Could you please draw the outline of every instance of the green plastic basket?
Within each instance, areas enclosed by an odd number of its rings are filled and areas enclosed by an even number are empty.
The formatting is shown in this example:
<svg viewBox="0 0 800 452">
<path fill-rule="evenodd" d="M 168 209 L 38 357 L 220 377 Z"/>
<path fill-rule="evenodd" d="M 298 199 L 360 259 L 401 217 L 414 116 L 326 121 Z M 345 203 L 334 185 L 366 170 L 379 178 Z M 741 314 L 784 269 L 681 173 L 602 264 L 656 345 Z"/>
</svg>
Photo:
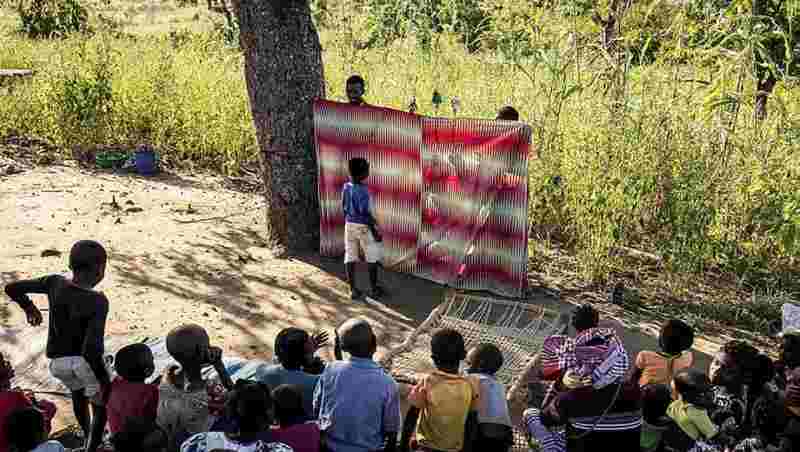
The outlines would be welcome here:
<svg viewBox="0 0 800 452">
<path fill-rule="evenodd" d="M 113 168 L 118 168 L 123 166 L 129 157 L 126 153 L 122 152 L 114 151 L 109 151 L 96 154 L 96 165 L 100 168 L 108 169 Z"/>
</svg>

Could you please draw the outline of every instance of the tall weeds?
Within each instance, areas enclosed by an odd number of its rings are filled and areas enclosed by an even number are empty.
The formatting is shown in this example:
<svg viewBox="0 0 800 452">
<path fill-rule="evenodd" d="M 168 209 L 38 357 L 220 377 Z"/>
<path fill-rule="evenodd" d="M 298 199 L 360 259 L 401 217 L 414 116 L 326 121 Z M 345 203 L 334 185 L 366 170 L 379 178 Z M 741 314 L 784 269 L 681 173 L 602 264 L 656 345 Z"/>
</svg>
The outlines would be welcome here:
<svg viewBox="0 0 800 452">
<path fill-rule="evenodd" d="M 495 50 L 471 53 L 457 32 L 435 34 L 429 49 L 421 49 L 413 30 L 408 37 L 388 41 L 384 47 L 367 47 L 371 33 L 364 15 L 335 1 L 327 3 L 325 19 L 333 27 L 322 29 L 327 92 L 332 99 L 344 99 L 344 80 L 354 72 L 367 78 L 367 102 L 402 109 L 416 96 L 420 114 L 455 115 L 447 108 L 436 111 L 430 101 L 434 91 L 462 100 L 461 117 L 492 118 L 501 105 L 512 103 L 534 130 L 534 145 L 539 157 L 530 163 L 530 219 L 533 238 L 557 241 L 575 251 L 581 275 L 601 280 L 620 267 L 615 248 L 634 247 L 660 254 L 672 269 L 690 271 L 717 269 L 735 272 L 745 282 L 791 288 L 800 253 L 800 91 L 790 79 L 779 85 L 770 101 L 774 111 L 765 122 L 756 122 L 752 115 L 754 87 L 749 78 L 707 62 L 688 60 L 678 44 L 668 57 L 645 59 L 632 52 L 617 60 L 605 58 L 598 52 L 593 24 L 568 14 L 539 12 L 522 21 L 513 9 L 529 2 L 496 0 L 491 14 L 496 26 L 483 37 Z M 0 135 L 12 131 L 47 138 L 67 148 L 75 144 L 75 121 L 64 121 L 65 84 L 74 79 L 96 83 L 106 76 L 111 92 L 110 103 L 98 111 L 103 140 L 110 143 L 152 142 L 170 157 L 233 173 L 255 156 L 256 148 L 243 79 L 241 56 L 215 34 L 130 37 L 100 33 L 92 37 L 71 37 L 57 41 L 33 42 L 8 33 L 1 38 L 0 67 L 32 67 L 39 72 L 30 82 L 19 86 L 0 101 Z M 735 99 L 739 114 L 732 115 L 723 99 Z"/>
</svg>

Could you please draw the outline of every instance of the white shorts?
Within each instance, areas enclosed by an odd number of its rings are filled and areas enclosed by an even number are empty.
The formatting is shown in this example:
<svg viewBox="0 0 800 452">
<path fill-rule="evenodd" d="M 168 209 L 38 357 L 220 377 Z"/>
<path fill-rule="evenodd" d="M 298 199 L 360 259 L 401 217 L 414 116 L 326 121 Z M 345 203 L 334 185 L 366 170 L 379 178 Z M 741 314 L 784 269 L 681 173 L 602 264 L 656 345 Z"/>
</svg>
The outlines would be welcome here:
<svg viewBox="0 0 800 452">
<path fill-rule="evenodd" d="M 365 261 L 369 263 L 377 263 L 381 261 L 382 257 L 382 245 L 376 241 L 370 229 L 367 225 L 352 223 L 345 223 L 345 263 L 359 262 L 362 259 L 359 257 L 363 255 Z"/>
<path fill-rule="evenodd" d="M 57 358 L 50 361 L 49 368 L 51 375 L 59 380 L 72 392 L 83 390 L 87 398 L 94 403 L 98 403 L 102 400 L 100 392 L 100 385 L 93 371 L 84 357 L 80 356 L 67 357 Z"/>
</svg>

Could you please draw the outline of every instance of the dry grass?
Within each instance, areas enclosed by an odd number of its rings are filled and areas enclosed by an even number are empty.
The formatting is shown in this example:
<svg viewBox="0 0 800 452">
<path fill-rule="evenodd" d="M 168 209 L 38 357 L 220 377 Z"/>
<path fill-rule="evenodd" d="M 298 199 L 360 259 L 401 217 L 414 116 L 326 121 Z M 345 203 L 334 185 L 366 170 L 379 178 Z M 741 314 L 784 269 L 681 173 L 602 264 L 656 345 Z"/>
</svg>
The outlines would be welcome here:
<svg viewBox="0 0 800 452">
<path fill-rule="evenodd" d="M 752 121 L 752 104 L 744 102 L 728 149 L 720 147 L 719 112 L 709 107 L 707 90 L 676 80 L 722 78 L 728 94 L 736 84 L 735 77 L 706 66 L 656 64 L 632 68 L 623 75 L 626 90 L 617 98 L 606 89 L 609 71 L 586 51 L 580 55 L 561 39 L 545 43 L 540 56 L 519 66 L 503 62 L 492 52 L 468 54 L 453 36 L 442 35 L 431 53 L 420 52 L 413 38 L 397 41 L 389 47 L 359 50 L 355 44 L 366 40 L 366 17 L 341 4 L 330 21 L 336 27 L 321 30 L 328 98 L 343 99 L 345 79 L 354 72 L 366 76 L 369 103 L 404 109 L 415 95 L 422 114 L 452 115 L 448 108 L 435 112 L 430 99 L 435 89 L 448 98 L 460 97 L 465 117 L 491 118 L 500 105 L 513 104 L 533 127 L 540 158 L 531 163 L 532 276 L 577 301 L 603 302 L 607 288 L 619 280 L 636 289 L 625 299 L 628 312 L 644 316 L 684 316 L 705 328 L 739 328 L 762 333 L 777 314 L 781 301 L 795 299 L 800 263 L 800 237 L 795 245 L 787 241 L 795 227 L 800 232 L 800 214 L 791 209 L 800 203 L 800 155 L 796 151 L 800 135 L 800 89 L 783 83 L 770 101 L 774 112 L 764 124 Z M 101 33 L 91 38 L 77 37 L 48 42 L 34 42 L 13 35 L 14 19 L 9 12 L 0 14 L 0 38 L 9 43 L 0 48 L 0 67 L 32 67 L 40 73 L 32 82 L 21 86 L 0 106 L 0 134 L 12 131 L 43 137 L 67 147 L 83 130 L 63 121 L 61 90 L 66 79 L 92 80 L 98 67 L 108 68 L 113 92 L 113 108 L 96 131 L 108 143 L 152 142 L 174 159 L 233 173 L 253 158 L 256 147 L 243 78 L 241 56 L 211 31 L 220 20 L 199 7 L 179 8 L 173 1 L 112 1 L 110 8 L 97 10 L 117 21 L 127 37 Z M 627 246 L 661 254 L 661 265 L 624 259 L 613 250 Z M 551 35 L 564 36 L 573 25 L 553 18 Z M 742 96 L 751 100 L 754 88 L 750 82 L 744 84 Z"/>
</svg>

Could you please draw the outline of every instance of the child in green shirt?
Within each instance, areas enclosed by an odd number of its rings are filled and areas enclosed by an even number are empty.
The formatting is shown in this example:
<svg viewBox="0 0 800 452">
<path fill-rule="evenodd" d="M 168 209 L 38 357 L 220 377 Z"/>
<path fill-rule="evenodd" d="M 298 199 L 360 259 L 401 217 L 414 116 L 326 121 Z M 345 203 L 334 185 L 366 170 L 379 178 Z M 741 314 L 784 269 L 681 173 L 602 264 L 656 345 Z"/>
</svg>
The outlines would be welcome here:
<svg viewBox="0 0 800 452">
<path fill-rule="evenodd" d="M 704 373 L 691 369 L 685 369 L 676 374 L 672 382 L 672 395 L 674 400 L 667 409 L 667 414 L 692 441 L 706 443 L 712 441 L 717 442 L 720 432 L 718 426 L 711 421 L 707 410 L 713 406 L 710 396 L 710 381 Z"/>
</svg>

